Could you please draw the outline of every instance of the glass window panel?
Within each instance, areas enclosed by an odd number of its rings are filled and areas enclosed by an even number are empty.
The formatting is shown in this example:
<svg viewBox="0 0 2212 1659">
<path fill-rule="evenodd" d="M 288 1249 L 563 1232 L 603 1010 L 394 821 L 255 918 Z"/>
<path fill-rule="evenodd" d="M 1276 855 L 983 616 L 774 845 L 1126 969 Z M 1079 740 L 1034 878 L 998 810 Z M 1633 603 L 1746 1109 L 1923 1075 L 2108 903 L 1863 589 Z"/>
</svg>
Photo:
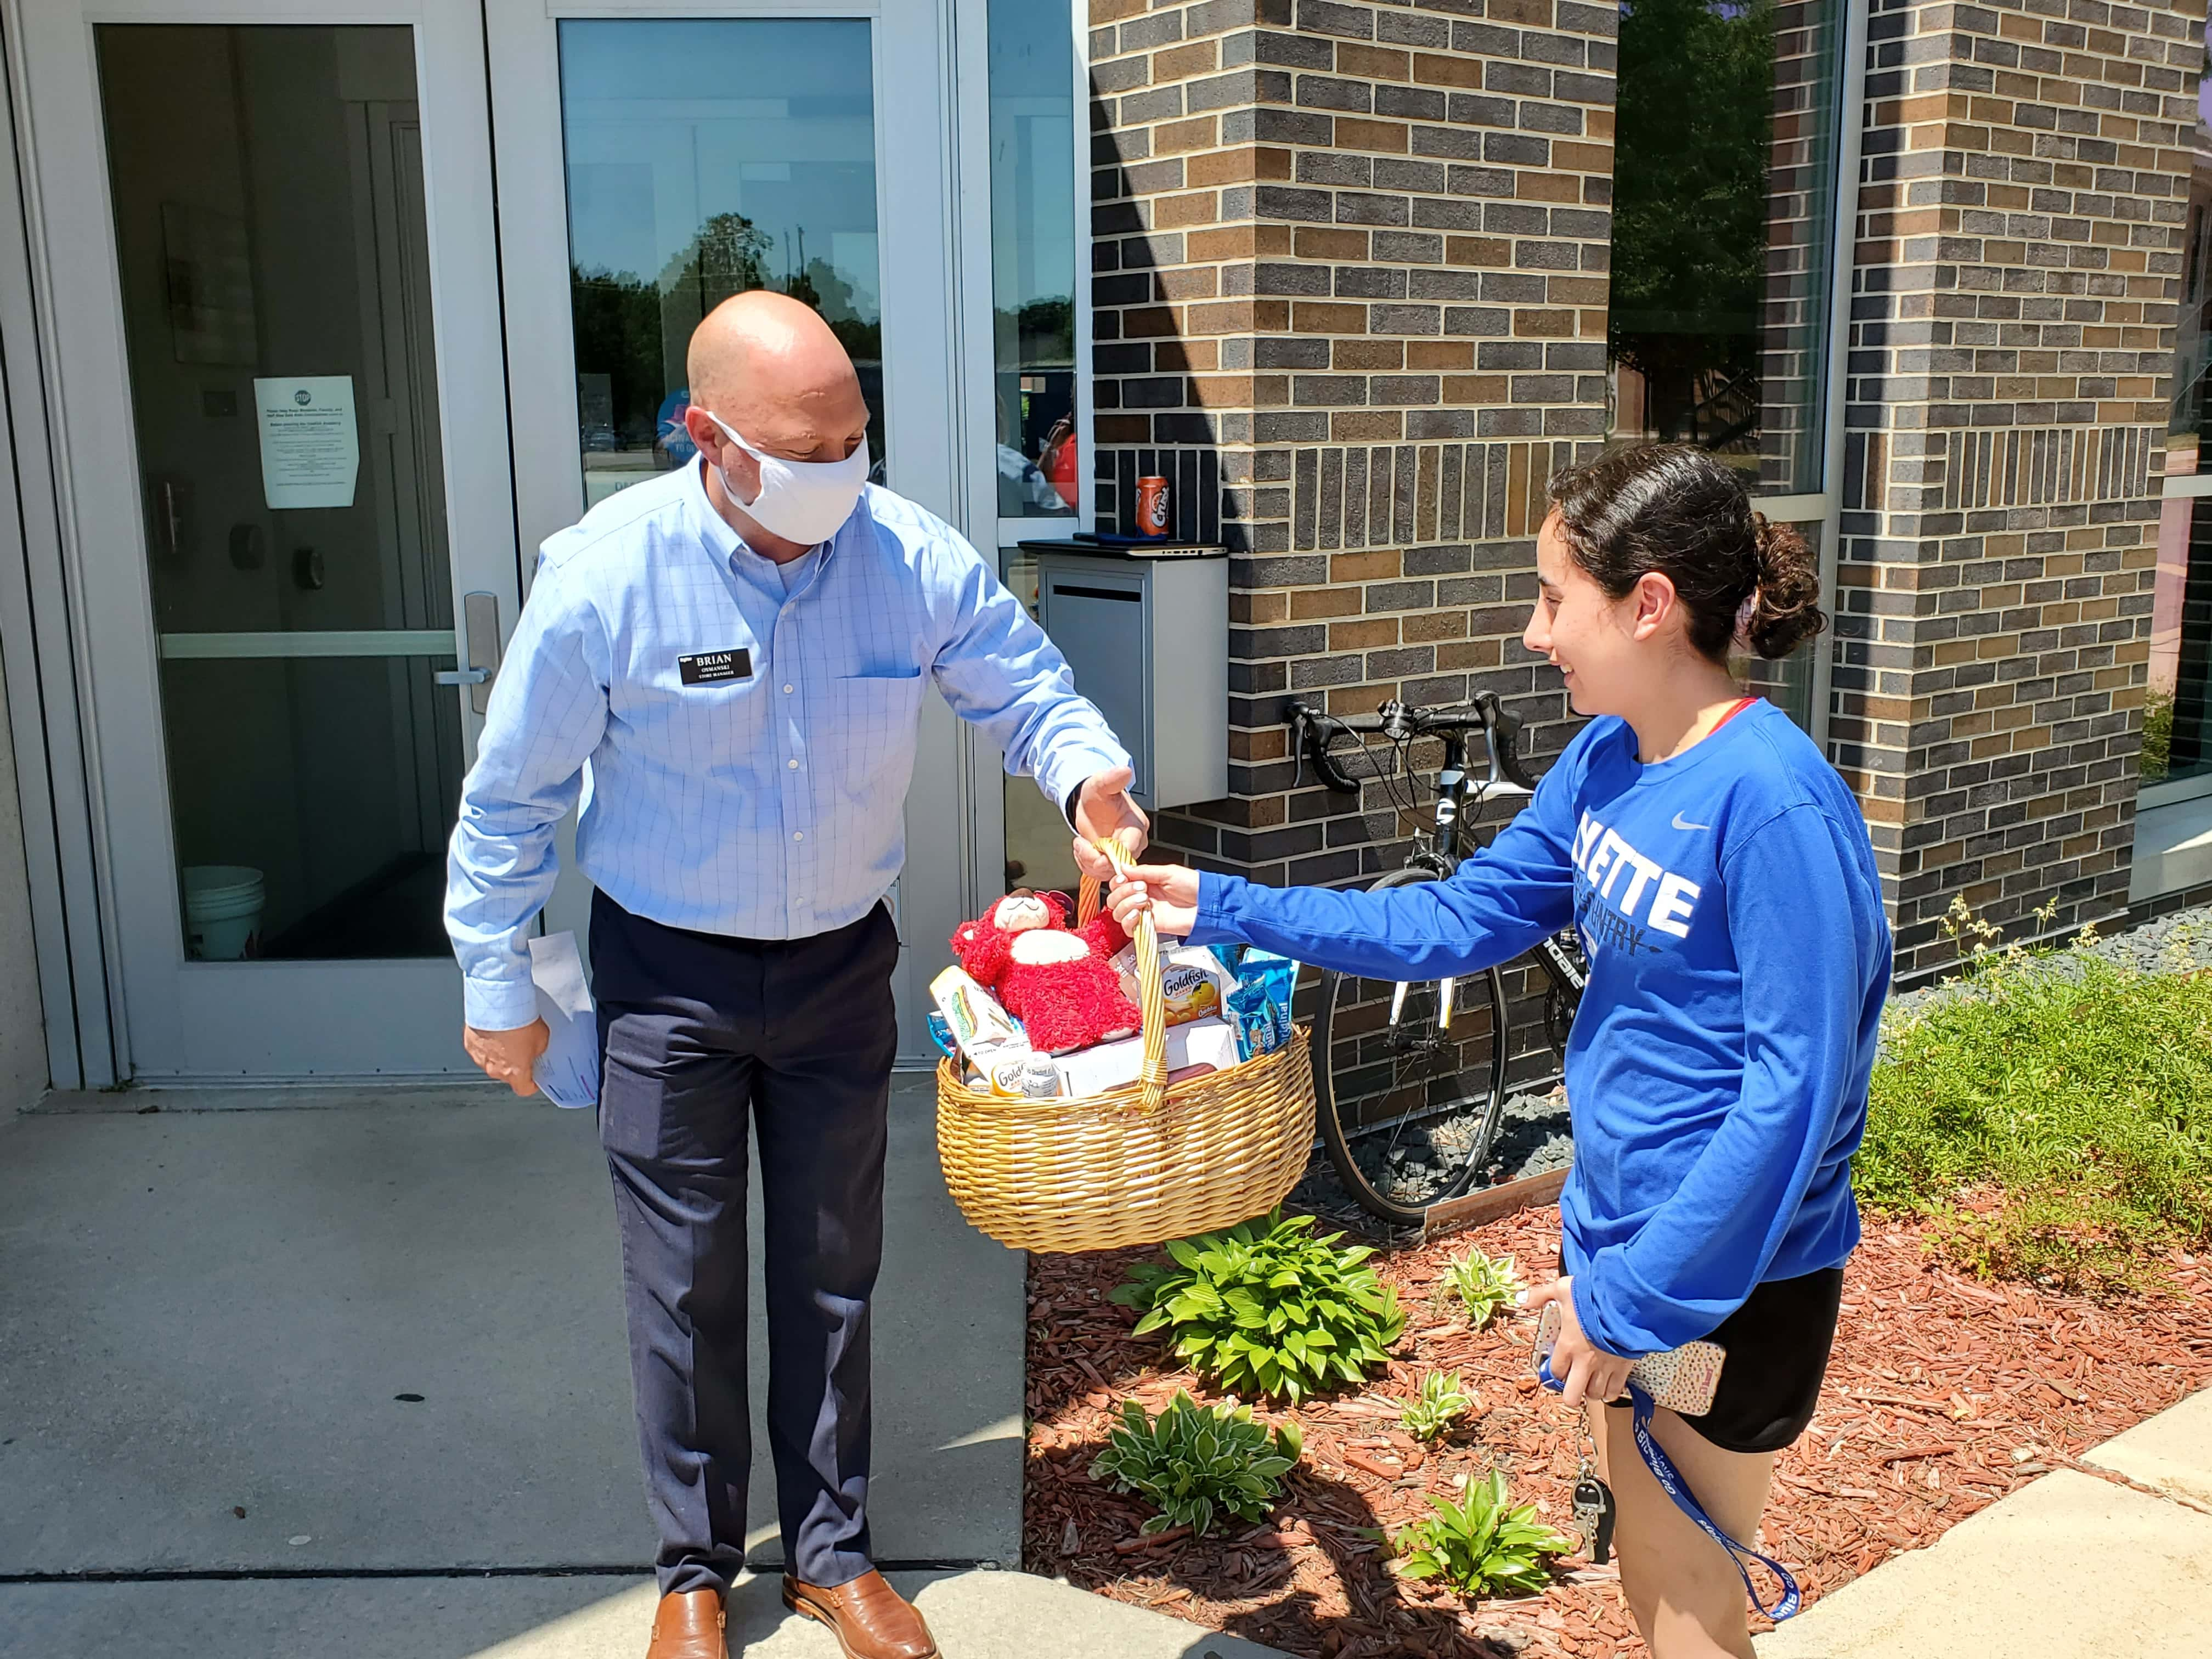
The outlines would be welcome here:
<svg viewBox="0 0 2212 1659">
<path fill-rule="evenodd" d="M 1753 487 L 1767 493 L 1809 493 L 1821 489 L 1824 375 L 1835 202 L 1836 93 L 1842 8 L 1835 0 L 1625 0 L 1621 6 L 1608 352 L 1612 386 L 1609 435 L 1615 442 L 1681 441 L 1705 445 L 1742 469 Z"/>
<path fill-rule="evenodd" d="M 457 816 L 462 754 L 456 695 L 432 677 L 455 666 L 453 657 L 250 658 L 164 660 L 161 672 L 190 957 L 295 959 L 442 957 L 451 953 L 442 920 L 446 842 Z M 251 933 L 235 931 L 236 950 L 222 946 L 222 916 L 202 917 L 209 894 L 237 885 L 214 872 L 241 867 L 258 878 L 260 901 Z"/>
<path fill-rule="evenodd" d="M 2212 775 L 2212 497 L 2175 497 L 2164 500 L 2154 588 L 2151 643 L 2144 715 L 2142 777 L 2145 785 L 2179 782 Z"/>
<path fill-rule="evenodd" d="M 453 629 L 414 42 L 406 27 L 100 25 L 96 35 L 137 453 L 143 472 L 153 610 L 164 653 L 159 683 L 182 912 L 191 954 L 340 957 L 447 955 L 440 912 L 444 845 L 456 811 L 463 751 L 457 692 L 431 680 L 451 656 L 314 656 L 319 635 L 392 636 L 391 650 L 416 650 Z M 316 463 L 301 471 L 285 415 L 333 410 Z"/>
<path fill-rule="evenodd" d="M 883 366 L 870 24 L 857 18 L 563 21 L 559 36 L 581 458 L 587 506 L 696 455 L 683 428 L 688 341 L 699 319 L 731 294 L 768 287 L 804 300 L 823 315 L 853 357 L 871 413 L 872 477 L 884 482 Z"/>
<path fill-rule="evenodd" d="M 1046 800 L 1031 778 L 1002 777 L 1006 847 L 1005 884 L 1006 890 L 1057 890 L 1074 896 L 1080 877 L 1072 854 L 1072 834 L 1064 814 Z M 1011 546 L 1001 550 L 1000 559 L 1005 583 L 1036 618 L 1038 609 L 1038 585 L 1035 555 Z"/>
<path fill-rule="evenodd" d="M 2199 85 L 2184 255 L 2183 288 L 2178 320 L 2172 404 L 2165 468 L 2167 476 L 2188 476 L 2206 470 L 2212 462 L 2212 447 L 2203 442 L 2207 423 L 2207 377 L 2212 371 L 2212 328 L 2208 328 L 2208 304 L 2212 304 L 2212 120 L 2208 119 L 2208 106 L 2212 106 L 2212 78 Z"/>
<path fill-rule="evenodd" d="M 988 33 L 995 409 L 999 509 L 1001 518 L 1065 518 L 1075 514 L 1079 498 L 1073 303 L 1076 263 L 1073 69 L 1070 9 L 1027 0 L 989 0 Z"/>
</svg>

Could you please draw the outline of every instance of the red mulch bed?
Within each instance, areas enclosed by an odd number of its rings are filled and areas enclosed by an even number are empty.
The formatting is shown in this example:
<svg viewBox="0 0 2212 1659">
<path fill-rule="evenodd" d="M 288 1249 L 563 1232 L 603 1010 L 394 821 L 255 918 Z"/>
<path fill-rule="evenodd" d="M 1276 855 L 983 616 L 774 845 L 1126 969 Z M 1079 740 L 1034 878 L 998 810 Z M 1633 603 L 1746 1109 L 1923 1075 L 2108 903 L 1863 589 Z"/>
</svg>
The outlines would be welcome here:
<svg viewBox="0 0 2212 1659">
<path fill-rule="evenodd" d="M 1503 1468 L 1516 1494 L 1565 1529 L 1577 1449 L 1570 1413 L 1528 1376 L 1528 1322 L 1511 1316 L 1478 1334 L 1430 1301 L 1442 1263 L 1471 1246 L 1516 1258 L 1528 1279 L 1555 1269 L 1557 1210 L 1527 1212 L 1376 1259 L 1410 1317 L 1389 1376 L 1299 1408 L 1306 1450 L 1269 1525 L 1154 1543 L 1139 1538 L 1146 1508 L 1093 1484 L 1087 1473 L 1120 1401 L 1133 1397 L 1156 1412 L 1182 1386 L 1203 1401 L 1218 1397 L 1167 1359 L 1158 1335 L 1131 1339 L 1135 1315 L 1105 1299 L 1140 1252 L 1030 1259 L 1024 1566 L 1106 1595 L 1317 1659 L 1377 1656 L 1643 1654 L 1613 1568 L 1569 1570 L 1542 1596 L 1476 1603 L 1393 1577 L 1363 1528 L 1402 1526 L 1429 1513 L 1422 1493 Z M 1814 1424 L 1780 1460 L 1764 1530 L 1766 1549 L 1793 1566 L 1809 1602 L 1901 1551 L 1923 1546 L 1980 1508 L 2212 1382 L 2212 1264 L 2177 1257 L 2174 1294 L 2118 1304 L 1960 1278 L 1936 1261 L 1916 1228 L 1875 1223 L 1848 1269 L 1839 1340 Z M 1463 1369 L 1478 1414 L 1446 1443 L 1418 1451 L 1377 1397 L 1410 1394 L 1425 1369 Z"/>
</svg>

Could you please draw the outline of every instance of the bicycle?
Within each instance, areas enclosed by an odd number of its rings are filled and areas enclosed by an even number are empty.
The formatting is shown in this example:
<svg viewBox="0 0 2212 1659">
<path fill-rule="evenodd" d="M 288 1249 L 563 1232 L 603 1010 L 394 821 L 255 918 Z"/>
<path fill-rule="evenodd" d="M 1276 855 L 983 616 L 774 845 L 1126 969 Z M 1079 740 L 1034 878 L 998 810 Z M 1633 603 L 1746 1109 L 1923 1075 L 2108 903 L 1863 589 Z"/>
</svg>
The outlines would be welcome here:
<svg viewBox="0 0 2212 1659">
<path fill-rule="evenodd" d="M 1391 1224 L 1419 1225 L 1432 1204 L 1465 1194 L 1485 1168 L 1499 1135 L 1507 1094 L 1510 1029 L 1504 975 L 1494 967 L 1480 975 L 1487 1004 L 1486 1028 L 1476 1029 L 1460 995 L 1462 976 L 1412 982 L 1378 981 L 1323 970 L 1312 1032 L 1317 1114 L 1329 1158 L 1348 1192 L 1369 1212 Z M 1372 884 L 1373 891 L 1448 878 L 1479 845 L 1472 817 L 1489 800 L 1528 798 L 1536 785 L 1517 756 L 1520 721 L 1486 691 L 1465 706 L 1424 708 L 1389 701 L 1371 717 L 1339 718 L 1297 700 L 1285 706 L 1297 758 L 1294 787 L 1310 761 L 1322 781 L 1334 792 L 1358 795 L 1362 784 L 1343 770 L 1331 748 L 1342 738 L 1353 738 L 1399 812 L 1413 816 L 1419 781 L 1409 752 L 1415 739 L 1431 736 L 1443 743 L 1431 829 L 1416 832 L 1405 864 Z M 1571 927 L 1540 942 L 1526 955 L 1547 981 L 1545 1021 L 1549 1046 L 1561 1058 L 1586 980 L 1578 939 Z M 1443 1184 L 1419 1203 L 1402 1202 L 1387 1173 L 1410 1127 L 1433 1125 L 1423 1133 L 1431 1157 L 1444 1164 Z M 1479 732 L 1484 739 L 1487 775 L 1476 781 L 1468 772 L 1468 737 Z M 1398 764 L 1386 774 L 1365 743 L 1368 733 L 1389 738 Z M 1382 995 L 1364 990 L 1369 983 L 1389 986 L 1387 1013 Z M 1407 799 L 1397 794 L 1401 773 L 1410 785 Z M 1375 1173 L 1354 1154 L 1358 1140 Z"/>
</svg>

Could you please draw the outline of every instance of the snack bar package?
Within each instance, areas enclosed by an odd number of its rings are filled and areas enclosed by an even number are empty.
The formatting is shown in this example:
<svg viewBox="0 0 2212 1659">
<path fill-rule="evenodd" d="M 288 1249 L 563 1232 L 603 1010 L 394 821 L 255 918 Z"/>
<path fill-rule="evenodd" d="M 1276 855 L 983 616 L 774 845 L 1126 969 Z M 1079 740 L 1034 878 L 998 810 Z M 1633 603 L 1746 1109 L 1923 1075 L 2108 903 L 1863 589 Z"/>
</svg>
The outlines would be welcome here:
<svg viewBox="0 0 2212 1659">
<path fill-rule="evenodd" d="M 1028 1048 L 1027 1040 L 1020 1026 L 992 994 L 960 967 L 951 966 L 942 970 L 931 982 L 930 994 L 955 1045 L 968 1060 L 979 1065 L 990 1052 L 1006 1048 Z"/>
<path fill-rule="evenodd" d="M 1240 1059 L 1248 1060 L 1272 1052 L 1291 1039 L 1291 1002 L 1297 975 L 1297 963 L 1275 953 L 1254 947 L 1245 950 L 1238 963 L 1238 981 L 1227 997 L 1228 1017 L 1237 1036 Z"/>
</svg>

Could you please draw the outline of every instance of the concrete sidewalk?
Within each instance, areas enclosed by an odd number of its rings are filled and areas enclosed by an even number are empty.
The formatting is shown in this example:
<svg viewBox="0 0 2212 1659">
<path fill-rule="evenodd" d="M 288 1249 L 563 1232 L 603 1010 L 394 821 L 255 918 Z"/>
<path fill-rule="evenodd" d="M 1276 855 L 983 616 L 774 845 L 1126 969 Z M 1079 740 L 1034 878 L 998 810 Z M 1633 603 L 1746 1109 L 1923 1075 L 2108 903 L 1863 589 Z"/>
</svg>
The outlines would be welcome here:
<svg viewBox="0 0 2212 1659">
<path fill-rule="evenodd" d="M 591 1119 L 485 1087 L 400 1091 L 143 1092 L 58 1098 L 0 1128 L 0 1654 L 9 1659 L 289 1656 L 635 1659 L 650 1621 L 652 1534 L 637 1460 L 611 1200 Z M 887 1195 L 888 1253 L 877 1304 L 873 1516 L 878 1559 L 921 1569 L 1019 1559 L 1024 1260 L 969 1229 L 948 1200 L 936 1162 L 929 1079 L 902 1077 L 895 1089 Z M 933 1576 L 924 1594 L 969 1655 L 1032 1651 L 1037 1624 L 1095 1633 L 1099 1654 L 1254 1659 L 1263 1650 L 1217 1640 L 1192 1649 L 1193 1626 L 1005 1571 Z M 766 1655 L 835 1653 L 810 1627 L 785 1632 L 772 1578 L 741 1600 L 744 1638 Z M 752 1514 L 773 1518 L 764 1444 L 757 1431 Z M 756 1301 L 753 1398 L 765 1399 L 765 1349 Z M 749 1540 L 764 1566 L 779 1554 L 771 1524 Z"/>
<path fill-rule="evenodd" d="M 0 1654 L 43 1659 L 642 1659 L 656 1595 L 649 1581 L 530 1576 L 483 1579 L 325 1578 L 87 1584 L 0 1585 Z M 1018 1571 L 894 1572 L 892 1582 L 921 1608 L 949 1659 L 1286 1659 L 1277 1650 Z M 836 1642 L 822 1626 L 784 1613 L 774 1577 L 752 1577 L 740 1585 L 730 1605 L 730 1651 L 746 1659 L 839 1659 Z"/>
<path fill-rule="evenodd" d="M 1933 1546 L 1894 1558 L 1756 1642 L 1759 1659 L 1955 1659 L 1960 1655 L 2002 1654 L 2008 1659 L 2087 1659 L 2123 1653 L 2133 1659 L 2196 1659 L 2212 1649 L 2212 1389 L 2205 1390 L 2110 1442 L 2081 1461 L 2135 1483 L 2132 1486 L 2071 1469 L 2048 1474 L 1945 1533 Z"/>
</svg>

